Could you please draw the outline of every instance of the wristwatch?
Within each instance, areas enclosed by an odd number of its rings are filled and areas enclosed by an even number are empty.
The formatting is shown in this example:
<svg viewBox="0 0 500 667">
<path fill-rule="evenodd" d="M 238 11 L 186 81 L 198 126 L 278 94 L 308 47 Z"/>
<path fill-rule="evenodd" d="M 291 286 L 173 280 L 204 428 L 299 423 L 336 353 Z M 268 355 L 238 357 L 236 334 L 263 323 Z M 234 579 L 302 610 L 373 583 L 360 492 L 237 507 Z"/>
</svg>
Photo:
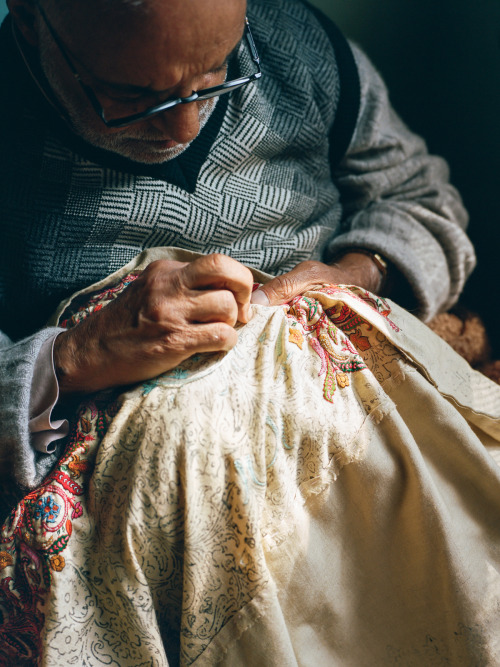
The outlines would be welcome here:
<svg viewBox="0 0 500 667">
<path fill-rule="evenodd" d="M 363 254 L 371 258 L 371 259 L 376 266 L 381 276 L 381 283 L 379 289 L 383 287 L 386 281 L 389 267 L 388 263 L 379 253 L 372 251 L 368 249 L 356 247 L 348 248 L 342 250 L 342 255 L 350 253 L 354 253 Z"/>
<path fill-rule="evenodd" d="M 359 249 L 355 251 L 368 255 L 376 265 L 382 277 L 382 279 L 384 282 L 387 276 L 388 266 L 387 261 L 378 253 L 367 250 L 359 250 Z"/>
</svg>

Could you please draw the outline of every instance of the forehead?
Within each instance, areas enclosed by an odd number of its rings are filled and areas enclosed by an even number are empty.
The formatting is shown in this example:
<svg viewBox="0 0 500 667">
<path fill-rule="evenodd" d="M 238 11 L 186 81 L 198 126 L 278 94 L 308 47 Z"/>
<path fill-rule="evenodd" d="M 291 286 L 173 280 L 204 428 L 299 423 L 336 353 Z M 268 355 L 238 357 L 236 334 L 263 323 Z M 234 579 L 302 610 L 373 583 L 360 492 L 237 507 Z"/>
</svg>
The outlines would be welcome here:
<svg viewBox="0 0 500 667">
<path fill-rule="evenodd" d="M 55 2 L 50 11 L 56 28 L 71 51 L 88 69 L 101 77 L 120 80 L 126 75 L 128 79 L 143 80 L 147 73 L 167 76 L 170 69 L 174 79 L 180 71 L 183 76 L 206 71 L 222 62 L 243 35 L 246 0 L 145 0 L 140 4 L 133 4 L 128 0 L 68 0 L 72 5 L 63 13 L 58 13 Z"/>
</svg>

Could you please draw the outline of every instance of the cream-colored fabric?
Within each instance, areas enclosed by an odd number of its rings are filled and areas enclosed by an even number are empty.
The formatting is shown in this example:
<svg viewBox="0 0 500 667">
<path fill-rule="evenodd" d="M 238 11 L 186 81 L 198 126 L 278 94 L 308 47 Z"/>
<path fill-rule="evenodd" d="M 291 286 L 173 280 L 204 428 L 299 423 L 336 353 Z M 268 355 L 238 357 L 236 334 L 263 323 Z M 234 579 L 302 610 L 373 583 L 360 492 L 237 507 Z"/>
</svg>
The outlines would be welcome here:
<svg viewBox="0 0 500 667">
<path fill-rule="evenodd" d="M 288 307 L 256 308 L 254 318 L 240 330 L 237 347 L 226 355 L 198 355 L 167 374 L 122 393 L 115 406 L 107 395 L 84 405 L 71 444 L 55 475 L 35 494 L 32 507 L 32 535 L 17 552 L 39 554 L 30 564 L 38 573 L 49 562 L 52 583 L 44 589 L 43 665 L 223 665 L 230 667 L 441 665 L 500 665 L 500 468 L 488 451 L 500 445 L 500 387 L 474 371 L 424 325 L 395 305 L 355 288 L 341 286 L 312 291 Z M 102 291 L 143 266 L 148 256 L 97 286 Z M 47 544 L 67 535 L 64 548 L 55 555 Z M 39 517 L 42 506 L 58 514 L 51 524 Z"/>
</svg>

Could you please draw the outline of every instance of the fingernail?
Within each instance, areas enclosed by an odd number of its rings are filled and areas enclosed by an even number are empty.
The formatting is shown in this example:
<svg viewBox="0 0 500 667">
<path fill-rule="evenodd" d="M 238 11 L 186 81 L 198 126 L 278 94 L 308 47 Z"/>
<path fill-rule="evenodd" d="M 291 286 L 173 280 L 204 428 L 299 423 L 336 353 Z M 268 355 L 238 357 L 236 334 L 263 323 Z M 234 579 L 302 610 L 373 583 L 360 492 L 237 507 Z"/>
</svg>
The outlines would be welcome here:
<svg viewBox="0 0 500 667">
<path fill-rule="evenodd" d="M 269 300 L 266 294 L 263 290 L 257 289 L 259 290 L 254 291 L 251 297 L 251 303 L 254 304 L 266 306 L 269 306 Z"/>
</svg>

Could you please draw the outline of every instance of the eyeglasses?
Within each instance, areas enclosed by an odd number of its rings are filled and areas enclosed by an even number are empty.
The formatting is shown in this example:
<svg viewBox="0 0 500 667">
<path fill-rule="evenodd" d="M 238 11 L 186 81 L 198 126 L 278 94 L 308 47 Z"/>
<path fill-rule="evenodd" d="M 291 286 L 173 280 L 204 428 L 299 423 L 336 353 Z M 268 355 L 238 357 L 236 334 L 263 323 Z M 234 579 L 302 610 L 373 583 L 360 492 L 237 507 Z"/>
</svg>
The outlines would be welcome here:
<svg viewBox="0 0 500 667">
<path fill-rule="evenodd" d="M 41 5 L 37 3 L 38 9 L 46 26 L 60 51 L 70 70 L 82 89 L 94 110 L 105 125 L 110 128 L 120 128 L 134 124 L 180 105 L 209 99 L 229 93 L 261 78 L 262 74 L 260 60 L 247 18 L 245 18 L 245 32 L 244 37 L 248 46 L 252 59 L 258 71 L 250 75 L 227 81 L 219 85 L 193 92 L 189 96 L 168 99 L 156 105 L 150 107 L 138 113 L 108 120 L 104 110 L 92 88 L 82 80 L 60 38 L 48 19 Z"/>
</svg>

